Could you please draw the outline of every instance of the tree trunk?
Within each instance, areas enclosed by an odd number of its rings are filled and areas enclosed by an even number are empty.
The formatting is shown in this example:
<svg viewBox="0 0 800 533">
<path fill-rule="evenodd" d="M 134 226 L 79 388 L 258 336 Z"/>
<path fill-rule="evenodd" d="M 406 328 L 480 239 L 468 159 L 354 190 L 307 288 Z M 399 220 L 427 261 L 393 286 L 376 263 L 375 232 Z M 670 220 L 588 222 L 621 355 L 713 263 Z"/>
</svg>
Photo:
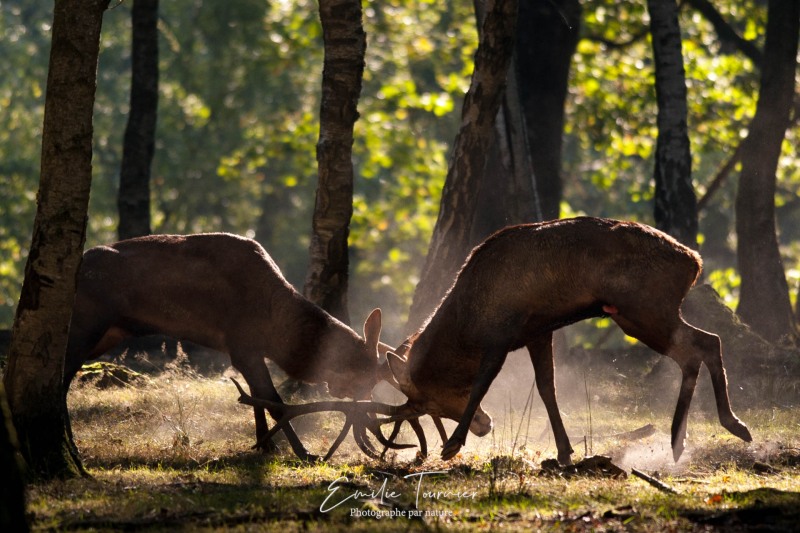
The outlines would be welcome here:
<svg viewBox="0 0 800 533">
<path fill-rule="evenodd" d="M 23 532 L 29 529 L 25 515 L 25 501 L 23 477 L 16 432 L 11 422 L 11 415 L 8 408 L 4 388 L 0 382 L 0 469 L 3 473 L 4 480 L 0 485 L 0 530 L 4 531 Z"/>
<path fill-rule="evenodd" d="M 650 24 L 655 62 L 658 136 L 655 159 L 655 198 L 654 215 L 656 227 L 674 237 L 685 245 L 696 249 L 698 225 L 696 199 L 691 179 L 691 157 L 687 123 L 687 96 L 677 4 L 675 0 L 648 0 L 647 4 L 650 15 Z"/>
<path fill-rule="evenodd" d="M 362 84 L 366 38 L 362 23 L 361 3 L 357 0 L 320 0 L 320 12 L 325 50 L 320 117 L 320 134 L 317 146 L 317 155 L 319 179 L 313 221 L 313 227 L 310 248 L 310 263 L 304 289 L 305 295 L 340 320 L 349 324 L 347 299 L 349 259 L 348 254 L 349 225 L 352 214 L 353 180 L 352 149 L 354 124 L 358 117 L 357 106 Z"/>
<path fill-rule="evenodd" d="M 92 138 L 92 114 L 96 85 L 100 30 L 108 0 L 57 0 L 55 6 L 42 142 L 41 171 L 37 211 L 23 285 L 12 332 L 12 338 L 4 380 L 13 421 L 17 431 L 23 456 L 33 474 L 44 478 L 76 476 L 84 471 L 71 437 L 62 374 L 77 275 L 84 245 L 91 178 Z"/>
<path fill-rule="evenodd" d="M 125 133 L 118 199 L 119 222 L 118 235 L 120 240 L 150 234 L 150 182 L 151 164 L 154 152 L 158 97 L 158 0 L 135 0 L 132 9 L 132 73 L 129 117 Z"/>
<path fill-rule="evenodd" d="M 775 342 L 785 336 L 796 339 L 797 327 L 793 318 L 788 289 L 777 240 L 775 214 L 776 170 L 786 129 L 789 123 L 794 89 L 800 17 L 800 1 L 770 0 L 768 6 L 768 17 L 760 89 L 755 116 L 743 146 L 742 167 L 736 201 L 736 228 L 738 240 L 737 256 L 741 278 L 740 301 L 737 311 L 741 318 L 768 341 Z"/>
<path fill-rule="evenodd" d="M 581 17 L 581 8 L 578 0 L 556 0 L 545 2 L 520 2 L 516 52 L 518 61 L 519 83 L 524 115 L 528 130 L 529 148 L 543 220 L 559 219 L 562 191 L 562 144 L 564 125 L 564 106 L 568 90 L 568 81 L 571 61 L 578 42 Z"/>
<path fill-rule="evenodd" d="M 495 136 L 487 155 L 486 172 L 481 176 L 474 216 L 470 224 L 470 248 L 498 230 L 509 225 L 542 220 L 542 213 L 537 191 L 530 153 L 527 126 L 524 119 L 518 77 L 518 60 L 513 52 L 501 105 L 495 119 Z M 483 1 L 477 0 L 474 4 L 479 28 L 482 28 L 485 12 Z"/>
<path fill-rule="evenodd" d="M 501 103 L 513 50 L 517 11 L 517 0 L 489 0 L 476 56 L 472 81 L 463 103 L 461 127 L 455 141 L 443 190 L 439 213 L 420 281 L 416 288 L 407 326 L 408 331 L 415 330 L 435 308 L 450 285 L 474 243 L 470 242 L 471 228 L 478 202 L 478 192 L 485 171 L 488 148 L 491 144 L 495 133 L 495 119 Z"/>
</svg>

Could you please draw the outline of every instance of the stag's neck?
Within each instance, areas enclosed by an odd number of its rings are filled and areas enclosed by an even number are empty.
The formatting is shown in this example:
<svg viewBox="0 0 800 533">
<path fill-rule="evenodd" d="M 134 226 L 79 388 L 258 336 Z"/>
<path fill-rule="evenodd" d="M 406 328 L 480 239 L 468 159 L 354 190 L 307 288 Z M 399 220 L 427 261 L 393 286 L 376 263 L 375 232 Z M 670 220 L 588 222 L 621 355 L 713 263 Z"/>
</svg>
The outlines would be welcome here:
<svg viewBox="0 0 800 533">
<path fill-rule="evenodd" d="M 337 364 L 341 358 L 352 352 L 347 349 L 347 344 L 358 337 L 351 329 L 308 300 L 298 293 L 292 293 L 291 300 L 291 312 L 286 312 L 277 317 L 281 327 L 278 342 L 271 356 L 291 378 L 312 382 L 326 381 L 325 369 Z"/>
<path fill-rule="evenodd" d="M 459 344 L 460 336 L 451 334 L 455 330 L 457 318 L 453 312 L 453 307 L 448 296 L 432 316 L 428 319 L 418 332 L 410 338 L 412 342 L 408 357 L 412 373 L 427 374 L 440 364 L 444 364 L 454 353 L 460 357 L 469 356 L 465 348 Z"/>
</svg>

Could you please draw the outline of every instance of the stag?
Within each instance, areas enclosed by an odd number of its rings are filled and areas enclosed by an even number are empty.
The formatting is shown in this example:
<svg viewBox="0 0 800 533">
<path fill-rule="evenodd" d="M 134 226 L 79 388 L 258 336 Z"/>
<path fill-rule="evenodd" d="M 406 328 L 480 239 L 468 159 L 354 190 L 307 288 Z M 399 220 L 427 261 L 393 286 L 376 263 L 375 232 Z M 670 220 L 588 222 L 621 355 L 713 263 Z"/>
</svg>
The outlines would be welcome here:
<svg viewBox="0 0 800 533">
<path fill-rule="evenodd" d="M 374 386 L 381 378 L 378 362 L 379 352 L 389 348 L 380 342 L 381 312 L 376 308 L 365 321 L 363 337 L 303 297 L 286 281 L 269 255 L 256 241 L 224 233 L 191 235 L 151 235 L 93 248 L 85 252 L 80 271 L 65 363 L 65 391 L 84 362 L 102 355 L 126 337 L 161 334 L 188 341 L 229 354 L 232 365 L 243 375 L 253 396 L 273 403 L 268 410 L 274 419 L 280 419 L 282 401 L 272 381 L 265 357 L 273 361 L 292 378 L 311 383 L 326 382 L 332 396 L 361 400 L 369 397 Z M 273 445 L 263 406 L 254 406 L 257 447 L 272 450 Z M 313 459 L 287 421 L 280 425 L 295 454 L 302 459 Z M 368 418 L 355 418 L 354 434 L 362 435 L 366 426 L 373 428 Z"/>
<path fill-rule="evenodd" d="M 701 363 L 710 371 L 720 423 L 729 431 L 745 441 L 752 441 L 748 428 L 732 413 L 719 337 L 688 324 L 681 316 L 680 304 L 702 270 L 700 256 L 667 235 L 646 225 L 599 218 L 582 217 L 573 219 L 508 227 L 494 234 L 472 251 L 449 291 L 421 329 L 404 344 L 405 357 L 389 352 L 388 361 L 399 389 L 408 397 L 404 412 L 451 418 L 459 423 L 440 454 L 445 461 L 454 457 L 465 443 L 468 431 L 482 437 L 492 429 L 492 418 L 479 404 L 511 351 L 527 346 L 535 372 L 535 381 L 552 426 L 561 464 L 570 464 L 573 451 L 557 406 L 551 333 L 560 327 L 591 317 L 610 316 L 625 333 L 677 362 L 683 374 L 671 431 L 672 454 L 677 462 L 685 446 L 687 417 Z"/>
</svg>

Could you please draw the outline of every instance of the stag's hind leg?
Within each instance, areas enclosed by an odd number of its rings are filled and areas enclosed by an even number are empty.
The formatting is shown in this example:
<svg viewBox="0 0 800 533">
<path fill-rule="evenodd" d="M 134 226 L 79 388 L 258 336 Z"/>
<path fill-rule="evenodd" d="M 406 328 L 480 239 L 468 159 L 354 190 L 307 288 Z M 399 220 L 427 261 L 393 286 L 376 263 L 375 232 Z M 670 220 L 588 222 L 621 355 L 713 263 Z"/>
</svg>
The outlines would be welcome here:
<svg viewBox="0 0 800 533">
<path fill-rule="evenodd" d="M 552 333 L 547 333 L 530 342 L 527 346 L 534 369 L 537 388 L 547 411 L 554 435 L 558 452 L 558 462 L 564 465 L 572 464 L 571 457 L 573 450 L 561 418 L 557 403 L 554 370 L 554 361 L 552 347 Z"/>
<path fill-rule="evenodd" d="M 636 313 L 615 314 L 611 316 L 627 334 L 640 340 L 652 348 L 676 361 L 682 371 L 682 381 L 672 425 L 671 437 L 674 458 L 676 462 L 684 450 L 688 414 L 701 364 L 705 364 L 710 372 L 721 424 L 735 435 L 747 441 L 751 440 L 749 430 L 732 412 L 730 405 L 725 374 L 722 362 L 720 342 L 717 336 L 687 324 L 677 311 L 669 316 L 653 317 L 648 312 Z M 650 316 L 649 320 L 640 319 Z"/>
<path fill-rule="evenodd" d="M 671 442 L 674 460 L 678 460 L 684 450 L 688 415 L 701 363 L 703 358 L 692 342 L 693 336 L 691 329 L 681 318 L 676 304 L 674 313 L 665 314 L 658 312 L 653 313 L 651 309 L 643 309 L 620 307 L 619 311 L 611 314 L 613 319 L 627 335 L 638 339 L 656 351 L 673 359 L 680 367 L 682 374 L 681 386 L 671 428 Z M 662 305 L 662 309 L 672 309 L 674 306 Z"/>
<path fill-rule="evenodd" d="M 680 358 L 692 360 L 690 364 L 699 366 L 698 358 L 708 369 L 712 383 L 718 415 L 721 425 L 733 434 L 745 441 L 750 442 L 752 438 L 747 426 L 733 413 L 730 403 L 728 391 L 728 383 L 722 357 L 721 342 L 718 336 L 701 330 L 682 321 L 673 336 L 674 342 L 668 354 L 681 364 Z M 686 355 L 687 351 L 692 355 Z"/>
</svg>

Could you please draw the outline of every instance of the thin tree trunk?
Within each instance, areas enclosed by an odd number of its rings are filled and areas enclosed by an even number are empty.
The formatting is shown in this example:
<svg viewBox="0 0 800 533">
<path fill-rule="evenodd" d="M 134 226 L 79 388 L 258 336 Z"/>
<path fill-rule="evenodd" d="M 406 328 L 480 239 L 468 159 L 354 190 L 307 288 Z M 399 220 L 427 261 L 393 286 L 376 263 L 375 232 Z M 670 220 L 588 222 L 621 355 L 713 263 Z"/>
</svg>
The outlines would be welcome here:
<svg viewBox="0 0 800 533">
<path fill-rule="evenodd" d="M 4 382 L 14 425 L 17 431 L 22 453 L 32 473 L 45 478 L 77 476 L 84 471 L 72 440 L 62 377 L 69 325 L 74 299 L 77 275 L 84 245 L 91 178 L 92 138 L 92 114 L 96 85 L 100 32 L 103 13 L 108 5 L 108 0 L 57 0 L 55 4 L 49 74 L 47 84 L 38 206 L 19 304 L 16 313 Z"/>
<path fill-rule="evenodd" d="M 158 98 L 158 0 L 134 0 L 132 11 L 132 68 L 130 108 L 127 126 L 125 131 L 118 200 L 119 221 L 118 234 L 120 240 L 150 234 L 150 183 L 151 165 L 154 153 Z"/>
<path fill-rule="evenodd" d="M 582 8 L 577 0 L 554 0 L 543 2 L 521 2 L 519 10 L 518 33 L 516 51 L 519 69 L 519 84 L 525 120 L 527 124 L 530 154 L 543 220 L 559 219 L 562 193 L 562 144 L 564 129 L 564 107 L 568 91 L 568 81 L 571 62 L 578 42 Z"/>
<path fill-rule="evenodd" d="M 647 0 L 650 17 L 650 24 L 655 62 L 658 136 L 655 159 L 655 198 L 654 215 L 656 227 L 671 235 L 684 244 L 697 249 L 697 234 L 698 226 L 696 198 L 691 178 L 691 157 L 687 121 L 687 96 L 677 4 L 675 0 Z"/>
<path fill-rule="evenodd" d="M 472 247 L 470 226 L 475 214 L 480 186 L 485 170 L 488 149 L 494 137 L 495 119 L 501 103 L 513 50 L 517 11 L 517 0 L 488 0 L 471 83 L 463 104 L 461 127 L 455 141 L 443 190 L 439 213 L 420 281 L 416 288 L 407 326 L 408 331 L 415 330 L 435 308 L 450 285 Z"/>
<path fill-rule="evenodd" d="M 740 298 L 737 314 L 768 341 L 774 342 L 783 337 L 797 338 L 797 327 L 792 314 L 787 283 L 778 245 L 775 214 L 776 171 L 782 143 L 789 123 L 793 97 L 797 62 L 798 36 L 800 32 L 800 2 L 787 0 L 770 0 L 768 6 L 768 18 L 759 96 L 755 115 L 742 150 L 742 167 L 736 201 L 736 228 L 738 240 L 737 257 L 741 277 Z"/>
<path fill-rule="evenodd" d="M 340 320 L 349 324 L 347 297 L 349 260 L 348 255 L 349 226 L 352 213 L 353 181 L 352 149 L 354 124 L 358 117 L 357 106 L 362 84 L 366 38 L 363 28 L 361 4 L 359 0 L 320 0 L 320 12 L 325 50 L 320 117 L 320 134 L 317 146 L 317 155 L 319 179 L 313 221 L 313 227 L 310 248 L 310 263 L 304 289 L 305 295 Z"/>
</svg>

